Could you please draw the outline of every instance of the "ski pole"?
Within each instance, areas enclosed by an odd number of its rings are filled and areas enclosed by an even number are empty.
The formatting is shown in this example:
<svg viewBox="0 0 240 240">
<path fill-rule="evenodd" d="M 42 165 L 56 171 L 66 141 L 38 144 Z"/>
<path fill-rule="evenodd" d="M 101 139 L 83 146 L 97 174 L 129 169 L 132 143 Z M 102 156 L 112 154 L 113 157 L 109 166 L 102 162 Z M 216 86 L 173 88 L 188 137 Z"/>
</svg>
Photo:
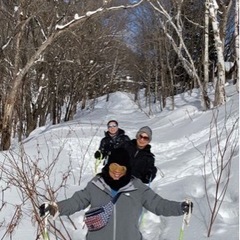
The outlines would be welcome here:
<svg viewBox="0 0 240 240">
<path fill-rule="evenodd" d="M 164 178 L 165 175 L 164 174 L 162 170 L 158 167 L 157 168 L 159 171 L 162 178 Z"/>
<path fill-rule="evenodd" d="M 140 216 L 139 221 L 139 225 L 142 225 L 143 223 L 144 218 L 143 220 L 144 214 L 144 209 L 143 209 Z M 151 175 L 148 183 L 148 187 L 151 188 L 152 175 Z"/>
<path fill-rule="evenodd" d="M 48 230 L 47 228 L 48 220 L 49 213 L 46 213 L 48 214 L 44 217 L 43 221 L 44 219 L 44 227 L 42 235 L 43 239 L 44 240 L 50 240 Z"/>
<path fill-rule="evenodd" d="M 191 207 L 191 200 L 189 199 L 184 200 L 189 204 L 189 209 L 187 213 L 184 213 L 182 224 L 182 226 L 180 230 L 179 239 L 179 240 L 183 240 L 184 230 L 185 225 L 188 226 L 189 226 L 190 219 L 191 215 L 191 210 L 192 212 Z"/>
</svg>

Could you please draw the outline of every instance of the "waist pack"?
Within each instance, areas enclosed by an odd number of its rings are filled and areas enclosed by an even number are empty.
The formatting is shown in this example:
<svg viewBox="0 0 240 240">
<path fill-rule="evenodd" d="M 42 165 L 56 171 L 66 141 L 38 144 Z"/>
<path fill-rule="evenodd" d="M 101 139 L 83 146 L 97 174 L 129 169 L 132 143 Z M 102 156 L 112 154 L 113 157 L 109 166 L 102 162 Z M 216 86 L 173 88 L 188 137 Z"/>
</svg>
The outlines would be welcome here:
<svg viewBox="0 0 240 240">
<path fill-rule="evenodd" d="M 114 205 L 116 202 L 120 194 L 121 193 L 117 193 L 113 199 L 108 203 L 107 204 L 100 207 L 96 207 L 89 210 L 85 213 L 85 223 L 87 226 L 89 231 L 94 231 L 99 230 L 104 227 L 106 226 L 113 211 Z"/>
</svg>

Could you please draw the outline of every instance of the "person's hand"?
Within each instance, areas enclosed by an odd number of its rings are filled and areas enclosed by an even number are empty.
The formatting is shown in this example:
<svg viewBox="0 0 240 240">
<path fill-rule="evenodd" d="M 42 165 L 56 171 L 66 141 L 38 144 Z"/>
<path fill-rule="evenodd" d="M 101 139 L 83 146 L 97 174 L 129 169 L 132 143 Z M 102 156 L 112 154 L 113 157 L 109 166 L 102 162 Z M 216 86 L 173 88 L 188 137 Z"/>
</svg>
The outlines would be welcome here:
<svg viewBox="0 0 240 240">
<path fill-rule="evenodd" d="M 102 154 L 100 150 L 97 150 L 94 155 L 95 158 L 98 159 L 102 159 Z"/>
<path fill-rule="evenodd" d="M 43 217 L 47 215 L 48 214 L 49 214 L 54 217 L 57 213 L 58 211 L 58 207 L 56 203 L 46 203 L 48 202 L 44 203 L 39 207 L 39 211 L 40 217 Z"/>
<path fill-rule="evenodd" d="M 153 179 L 153 174 L 151 170 L 150 170 L 146 173 L 145 177 L 145 181 L 148 183 L 152 181 Z"/>
<path fill-rule="evenodd" d="M 184 201 L 184 203 L 183 201 L 181 205 L 183 213 L 186 214 L 184 213 L 188 214 L 189 212 L 192 213 L 193 207 L 193 203 L 190 201 Z"/>
<path fill-rule="evenodd" d="M 145 175 L 145 181 L 143 182 L 148 183 L 152 181 L 153 181 L 153 180 L 156 176 L 157 169 L 155 168 L 157 167 L 152 167 L 154 168 L 149 169 Z"/>
</svg>

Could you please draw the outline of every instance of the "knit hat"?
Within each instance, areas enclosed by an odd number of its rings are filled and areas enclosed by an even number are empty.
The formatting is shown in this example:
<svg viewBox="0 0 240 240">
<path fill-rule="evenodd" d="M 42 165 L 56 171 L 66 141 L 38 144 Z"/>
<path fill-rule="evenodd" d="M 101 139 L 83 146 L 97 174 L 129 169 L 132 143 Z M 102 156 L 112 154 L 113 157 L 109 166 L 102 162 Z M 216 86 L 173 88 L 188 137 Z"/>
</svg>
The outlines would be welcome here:
<svg viewBox="0 0 240 240">
<path fill-rule="evenodd" d="M 130 166 L 130 158 L 128 152 L 123 148 L 118 148 L 113 150 L 112 151 L 110 155 L 109 154 L 107 165 L 110 165 L 112 163 L 116 163 L 122 166 L 126 166 L 128 169 Z"/>
<path fill-rule="evenodd" d="M 131 178 L 131 177 L 130 157 L 127 151 L 123 148 L 119 148 L 112 150 L 112 151 L 108 159 L 107 164 L 103 167 L 102 172 L 101 174 L 104 179 L 105 182 L 113 189 L 117 191 L 119 189 L 124 186 L 128 184 Z M 113 180 L 109 174 L 109 165 L 112 163 L 116 163 L 127 168 L 127 171 L 125 175 L 123 176 L 118 180 Z"/>
<path fill-rule="evenodd" d="M 152 139 L 152 131 L 150 127 L 146 126 L 145 126 L 141 128 L 140 128 L 137 133 L 136 136 L 137 139 L 141 133 L 146 133 L 147 134 L 149 138 L 149 143 Z"/>
</svg>

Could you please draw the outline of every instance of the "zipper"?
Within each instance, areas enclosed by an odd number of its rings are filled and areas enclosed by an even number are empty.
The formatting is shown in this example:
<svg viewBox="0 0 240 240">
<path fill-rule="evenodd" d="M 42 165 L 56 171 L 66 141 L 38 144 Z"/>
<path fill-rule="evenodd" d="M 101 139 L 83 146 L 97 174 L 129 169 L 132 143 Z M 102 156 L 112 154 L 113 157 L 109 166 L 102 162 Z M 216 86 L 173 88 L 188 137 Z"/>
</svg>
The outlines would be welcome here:
<svg viewBox="0 0 240 240">
<path fill-rule="evenodd" d="M 136 157 L 139 151 L 138 149 L 134 155 L 134 159 Z"/>
</svg>

